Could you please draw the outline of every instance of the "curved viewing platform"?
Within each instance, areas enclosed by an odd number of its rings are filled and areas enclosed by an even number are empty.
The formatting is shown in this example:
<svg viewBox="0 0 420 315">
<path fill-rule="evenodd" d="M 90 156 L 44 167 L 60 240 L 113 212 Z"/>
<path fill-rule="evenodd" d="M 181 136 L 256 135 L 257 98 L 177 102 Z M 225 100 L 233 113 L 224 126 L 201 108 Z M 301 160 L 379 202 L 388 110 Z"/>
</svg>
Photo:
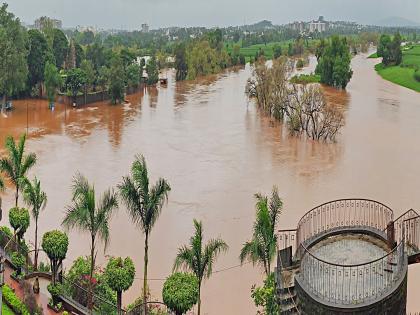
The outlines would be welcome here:
<svg viewBox="0 0 420 315">
<path fill-rule="evenodd" d="M 411 209 L 394 221 L 392 209 L 377 201 L 365 199 L 341 199 L 320 205 L 307 212 L 300 220 L 295 230 L 281 230 L 278 235 L 279 245 L 283 252 L 279 252 L 279 270 L 293 270 L 294 283 L 297 293 L 297 307 L 300 298 L 307 305 L 313 303 L 339 309 L 367 307 L 377 305 L 371 310 L 378 310 L 378 302 L 386 300 L 397 308 L 403 307 L 397 303 L 405 302 L 408 259 L 408 253 L 418 252 L 418 213 Z M 405 292 L 404 299 L 395 297 L 401 292 Z M 290 257 L 289 262 L 283 258 Z M 287 284 L 279 287 L 286 288 Z M 288 249 L 288 254 L 284 255 Z"/>
</svg>

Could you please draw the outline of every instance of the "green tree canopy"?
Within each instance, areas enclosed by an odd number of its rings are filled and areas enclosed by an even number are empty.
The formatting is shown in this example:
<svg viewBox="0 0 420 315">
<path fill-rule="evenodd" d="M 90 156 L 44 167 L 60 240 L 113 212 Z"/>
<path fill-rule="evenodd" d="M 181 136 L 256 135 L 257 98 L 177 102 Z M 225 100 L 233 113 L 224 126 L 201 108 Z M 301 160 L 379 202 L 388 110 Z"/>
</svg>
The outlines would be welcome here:
<svg viewBox="0 0 420 315">
<path fill-rule="evenodd" d="M 87 76 L 85 72 L 82 69 L 78 68 L 74 68 L 66 72 L 65 86 L 67 90 L 71 93 L 74 102 L 76 101 L 76 97 L 78 93 L 79 93 L 86 83 L 87 81 Z"/>
<path fill-rule="evenodd" d="M 134 280 L 135 274 L 135 267 L 133 261 L 127 256 L 124 260 L 120 257 L 115 258 L 111 257 L 106 267 L 105 272 L 105 278 L 110 288 L 117 292 L 117 303 L 118 313 L 121 314 L 122 300 L 122 292 L 128 290 L 131 286 Z"/>
<path fill-rule="evenodd" d="M 115 104 L 124 101 L 125 82 L 126 78 L 126 74 L 124 70 L 123 64 L 121 59 L 117 57 L 114 57 L 111 66 L 109 73 L 109 93 L 111 96 L 112 103 Z"/>
<path fill-rule="evenodd" d="M 50 103 L 54 102 L 57 91 L 61 86 L 62 84 L 62 79 L 54 63 L 47 62 L 44 71 L 45 85 L 48 99 Z"/>
<path fill-rule="evenodd" d="M 55 57 L 56 67 L 60 69 L 62 69 L 68 53 L 69 45 L 68 41 L 65 35 L 62 31 L 58 29 L 54 29 L 53 32 L 53 41 L 52 45 L 53 51 Z"/>
<path fill-rule="evenodd" d="M 28 31 L 28 49 L 29 53 L 27 59 L 29 73 L 29 77 L 28 79 L 29 83 L 29 87 L 32 87 L 44 80 L 44 70 L 46 62 L 49 57 L 49 49 L 47 41 L 43 34 L 37 30 L 33 29 Z"/>
<path fill-rule="evenodd" d="M 198 285 L 198 281 L 197 277 L 193 274 L 187 273 L 178 273 L 173 274 L 167 278 L 165 282 L 163 287 L 162 294 L 163 300 L 166 306 L 177 315 L 181 315 L 184 314 L 192 308 L 198 301 L 199 290 Z"/>
<path fill-rule="evenodd" d="M 322 83 L 338 88 L 345 89 L 352 76 L 353 72 L 350 67 L 351 57 L 349 47 L 345 38 L 340 38 L 337 36 L 333 36 L 331 40 L 327 43 L 320 56 L 318 64 L 316 68 L 316 74 L 320 75 Z"/>
<path fill-rule="evenodd" d="M 20 241 L 29 226 L 30 222 L 30 218 L 29 211 L 25 208 L 24 208 L 15 207 L 10 209 L 9 214 L 9 222 L 12 227 L 17 234 L 20 244 Z"/>
<path fill-rule="evenodd" d="M 66 257 L 68 248 L 69 242 L 67 234 L 57 230 L 46 232 L 43 236 L 42 243 L 42 247 L 44 251 L 47 255 L 51 261 L 52 270 L 53 274 L 53 284 L 55 285 L 57 277 L 57 271 L 59 266 Z"/>
<path fill-rule="evenodd" d="M 20 23 L 20 20 L 11 13 L 7 11 L 8 5 L 4 4 L 0 6 L 0 94 L 4 99 L 22 91 L 25 89 L 28 74 L 27 59 L 27 53 L 28 55 L 26 44 L 27 35 Z"/>
<path fill-rule="evenodd" d="M 156 58 L 153 56 L 148 62 L 146 66 L 146 71 L 148 76 L 147 80 L 147 84 L 149 85 L 153 85 L 157 83 L 159 79 L 159 70 L 157 66 Z"/>
</svg>

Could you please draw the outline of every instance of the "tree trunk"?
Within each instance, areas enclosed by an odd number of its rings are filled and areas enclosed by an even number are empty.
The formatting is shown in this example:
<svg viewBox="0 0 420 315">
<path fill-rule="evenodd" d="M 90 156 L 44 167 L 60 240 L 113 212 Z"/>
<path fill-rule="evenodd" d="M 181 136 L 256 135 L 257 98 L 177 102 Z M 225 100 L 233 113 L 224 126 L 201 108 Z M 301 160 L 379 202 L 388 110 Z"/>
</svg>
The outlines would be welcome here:
<svg viewBox="0 0 420 315">
<path fill-rule="evenodd" d="M 91 314 L 92 314 L 93 306 L 93 277 L 95 262 L 94 256 L 95 244 L 95 236 L 93 235 L 91 235 L 91 261 L 90 276 L 88 290 L 88 309 L 89 309 Z"/>
<path fill-rule="evenodd" d="M 201 280 L 199 281 L 199 285 L 198 300 L 198 315 L 200 315 L 201 307 Z"/>
<path fill-rule="evenodd" d="M 17 183 L 16 185 L 15 200 L 15 207 L 18 207 L 19 189 L 19 185 Z"/>
<path fill-rule="evenodd" d="M 118 315 L 122 315 L 122 293 L 123 292 L 119 291 L 117 293 L 117 313 Z"/>
<path fill-rule="evenodd" d="M 144 263 L 144 276 L 143 293 L 144 313 L 144 315 L 147 315 L 147 278 L 148 258 L 148 240 L 149 234 L 147 231 L 145 234 L 145 244 Z"/>
<path fill-rule="evenodd" d="M 35 223 L 35 250 L 34 267 L 35 271 L 38 271 L 38 242 L 37 238 L 38 230 L 38 218 L 36 218 Z"/>
</svg>

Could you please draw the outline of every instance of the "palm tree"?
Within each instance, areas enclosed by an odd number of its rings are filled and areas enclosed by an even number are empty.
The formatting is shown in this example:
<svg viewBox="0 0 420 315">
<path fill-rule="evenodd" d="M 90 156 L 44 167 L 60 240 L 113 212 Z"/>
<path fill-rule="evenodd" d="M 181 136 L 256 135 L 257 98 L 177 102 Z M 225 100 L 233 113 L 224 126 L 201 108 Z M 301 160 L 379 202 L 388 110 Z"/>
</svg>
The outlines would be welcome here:
<svg viewBox="0 0 420 315">
<path fill-rule="evenodd" d="M 163 205 L 168 199 L 168 195 L 171 189 L 169 183 L 163 178 L 158 179 L 154 186 L 149 187 L 149 180 L 146 162 L 142 155 L 137 155 L 132 165 L 131 170 L 131 176 L 123 177 L 123 182 L 119 185 L 120 195 L 126 206 L 133 223 L 137 225 L 145 235 L 144 256 L 144 274 L 143 293 L 144 313 L 147 314 L 147 281 L 149 236 L 153 227 L 160 215 Z"/>
<path fill-rule="evenodd" d="M 91 239 L 90 252 L 90 276 L 88 296 L 88 307 L 91 311 L 93 307 L 92 295 L 93 293 L 93 276 L 95 267 L 96 249 L 96 243 L 98 236 L 104 243 L 104 252 L 108 244 L 110 236 L 109 233 L 109 222 L 113 212 L 118 206 L 117 198 L 112 189 L 107 189 L 97 203 L 96 199 L 94 186 L 90 185 L 87 179 L 78 173 L 73 180 L 72 195 L 72 205 L 68 206 L 66 214 L 62 224 L 66 229 L 77 229 L 82 232 L 86 232 L 90 234 Z"/>
<path fill-rule="evenodd" d="M 15 206 L 18 207 L 19 192 L 21 184 L 30 168 L 34 166 L 36 162 L 36 156 L 33 152 L 27 155 L 23 154 L 25 150 L 26 134 L 23 134 L 20 138 L 19 143 L 17 144 L 12 136 L 7 137 L 5 146 L 8 152 L 8 156 L 0 159 L 0 171 L 4 172 L 16 188 L 15 199 Z"/>
<path fill-rule="evenodd" d="M 37 270 L 38 264 L 38 220 L 40 212 L 45 209 L 47 202 L 47 197 L 46 193 L 41 190 L 41 184 L 39 180 L 35 177 L 32 183 L 26 177 L 23 182 L 23 194 L 25 203 L 31 208 L 32 215 L 35 221 L 35 257 L 34 264 L 35 270 Z"/>
<path fill-rule="evenodd" d="M 228 249 L 228 245 L 221 239 L 212 239 L 205 245 L 203 245 L 203 230 L 202 223 L 194 219 L 195 234 L 191 237 L 189 246 L 184 245 L 179 249 L 174 265 L 173 270 L 176 271 L 182 268 L 195 274 L 198 279 L 199 288 L 198 307 L 198 315 L 200 315 L 201 303 L 201 287 L 203 280 L 210 277 L 212 273 L 213 265 L 218 255 L 222 252 L 226 252 Z"/>
<path fill-rule="evenodd" d="M 278 218 L 281 213 L 283 205 L 282 201 L 279 196 L 277 187 L 274 185 L 270 201 L 268 197 L 260 194 L 255 194 L 256 201 L 256 220 L 254 224 L 252 239 L 244 244 L 240 254 L 241 265 L 246 261 L 252 262 L 254 265 L 258 264 L 262 266 L 267 277 L 271 274 L 271 264 L 276 254 L 277 243 L 276 226 Z"/>
</svg>

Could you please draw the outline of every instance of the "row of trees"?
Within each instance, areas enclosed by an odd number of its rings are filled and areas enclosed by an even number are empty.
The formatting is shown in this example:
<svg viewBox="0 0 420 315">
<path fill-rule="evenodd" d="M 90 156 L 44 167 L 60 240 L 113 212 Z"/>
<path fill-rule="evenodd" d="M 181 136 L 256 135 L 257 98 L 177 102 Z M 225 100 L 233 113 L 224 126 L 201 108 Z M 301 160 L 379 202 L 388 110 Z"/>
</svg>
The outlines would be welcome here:
<svg viewBox="0 0 420 315">
<path fill-rule="evenodd" d="M 263 58 L 254 66 L 253 77 L 248 80 L 246 91 L 250 98 L 255 98 L 257 105 L 263 112 L 277 120 L 286 123 L 290 133 L 298 135 L 303 134 L 309 138 L 315 140 L 333 140 L 343 125 L 344 121 L 342 113 L 337 107 L 332 104 L 328 104 L 322 91 L 319 86 L 294 84 L 290 83 L 288 79 L 293 65 L 291 61 L 285 58 L 280 58 L 272 62 L 272 67 L 267 66 Z"/>
<path fill-rule="evenodd" d="M 240 46 L 234 47 L 233 52 L 229 54 L 224 47 L 222 34 L 219 29 L 205 35 L 201 38 L 193 41 L 180 43 L 174 50 L 175 59 L 176 79 L 179 81 L 187 79 L 190 80 L 197 78 L 195 77 L 211 74 L 215 74 L 230 66 L 240 64 L 245 64 L 245 60 L 244 56 L 240 54 L 239 47 Z"/>
<path fill-rule="evenodd" d="M 49 101 L 53 102 L 55 93 L 59 90 L 75 97 L 80 93 L 96 92 L 98 87 L 102 90 L 110 93 L 114 102 L 121 101 L 126 87 L 137 87 L 142 80 L 144 68 L 148 74 L 146 83 L 155 84 L 158 80 L 159 71 L 158 61 L 154 56 L 146 66 L 144 60 L 137 64 L 138 50 L 134 48 L 117 47 L 113 49 L 104 47 L 101 43 L 96 42 L 83 47 L 74 39 L 69 40 L 61 30 L 52 28 L 51 23 L 44 23 L 41 30 L 32 29 L 27 31 L 13 14 L 7 11 L 7 4 L 3 4 L 0 8 L 0 61 L 0 95 L 5 103 L 8 97 L 22 95 L 41 96 L 45 88 Z"/>
<path fill-rule="evenodd" d="M 148 309 L 147 305 L 148 295 L 147 274 L 149 259 L 148 254 L 150 233 L 157 221 L 171 189 L 167 181 L 161 177 L 154 185 L 149 185 L 149 176 L 144 156 L 137 156 L 132 166 L 130 174 L 124 177 L 118 188 L 118 194 L 112 189 L 107 190 L 98 199 L 94 186 L 90 184 L 86 178 L 79 174 L 75 176 L 72 188 L 72 203 L 67 207 L 65 217 L 62 224 L 66 229 L 76 229 L 88 233 L 90 241 L 90 253 L 88 260 L 79 259 L 75 262 L 76 266 L 85 264 L 88 266 L 84 284 L 88 292 L 86 303 L 90 309 L 94 309 L 93 298 L 94 286 L 99 282 L 95 278 L 97 246 L 102 240 L 105 250 L 110 240 L 109 224 L 113 214 L 117 210 L 119 196 L 125 205 L 133 222 L 145 234 L 144 255 L 144 278 L 142 306 L 146 315 Z M 216 257 L 228 248 L 225 242 L 220 239 L 211 240 L 205 245 L 203 241 L 203 223 L 194 220 L 195 233 L 188 244 L 180 248 L 174 263 L 174 271 L 184 269 L 192 274 L 182 274 L 176 273 L 168 279 L 163 292 L 164 299 L 168 306 L 178 314 L 184 313 L 197 303 L 200 314 L 201 301 L 200 294 L 204 279 L 210 277 Z M 26 176 L 28 172 L 36 163 L 36 155 L 32 153 L 25 154 L 26 135 L 23 135 L 17 144 L 12 137 L 7 137 L 6 146 L 8 154 L 0 160 L 0 170 L 15 187 L 15 207 L 9 211 L 9 220 L 18 238 L 17 242 L 21 245 L 24 234 L 30 223 L 28 209 L 19 208 L 19 196 L 22 191 L 25 203 L 30 206 L 35 220 L 35 256 L 34 269 L 38 270 L 38 219 L 41 211 L 47 205 L 47 195 L 42 191 L 40 182 L 36 177 L 31 183 Z M 57 273 L 66 256 L 69 243 L 67 234 L 54 230 L 43 234 L 42 247 L 50 259 L 53 277 L 49 290 L 53 297 L 53 307 L 57 297 L 63 291 L 57 280 Z M 121 310 L 122 292 L 128 289 L 134 280 L 135 268 L 131 258 L 115 258 L 109 259 L 103 278 L 109 288 L 117 292 L 117 302 L 119 313 Z M 72 267 L 69 275 L 72 280 L 82 280 L 74 277 L 72 273 L 83 275 Z M 0 188 L 5 189 L 4 180 L 0 175 Z M 180 286 L 190 286 L 186 290 L 179 292 Z"/>
</svg>

